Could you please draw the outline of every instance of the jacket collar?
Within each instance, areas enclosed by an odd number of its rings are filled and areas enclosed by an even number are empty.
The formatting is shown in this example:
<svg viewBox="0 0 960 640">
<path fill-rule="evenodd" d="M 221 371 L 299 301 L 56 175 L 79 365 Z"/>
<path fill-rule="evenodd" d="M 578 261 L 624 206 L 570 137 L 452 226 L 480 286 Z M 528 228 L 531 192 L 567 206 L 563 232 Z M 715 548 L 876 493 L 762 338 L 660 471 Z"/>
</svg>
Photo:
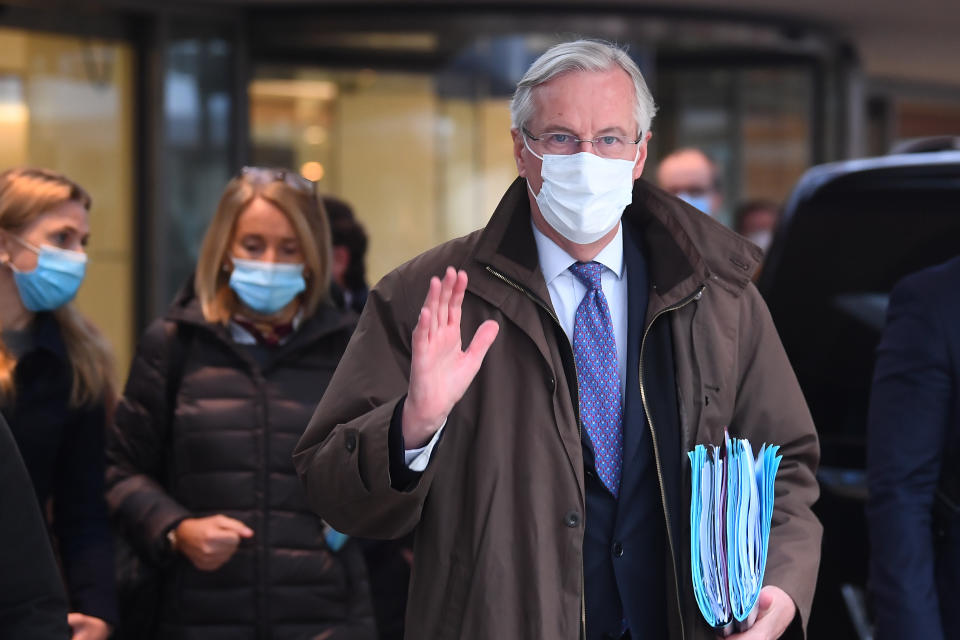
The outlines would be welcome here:
<svg viewBox="0 0 960 640">
<path fill-rule="evenodd" d="M 303 320 L 287 342 L 276 349 L 278 356 L 292 349 L 304 346 L 316 340 L 340 331 L 350 331 L 357 321 L 353 312 L 341 312 L 328 301 L 321 304 L 312 316 Z M 236 346 L 227 327 L 209 322 L 204 318 L 200 304 L 195 293 L 192 275 L 178 293 L 165 315 L 167 320 L 192 326 L 212 334 L 229 345 Z"/>
<path fill-rule="evenodd" d="M 749 283 L 762 255 L 759 249 L 715 220 L 639 178 L 634 184 L 633 201 L 624 211 L 622 221 L 638 230 L 648 264 L 651 294 L 648 317 L 659 309 L 675 304 L 695 293 L 700 286 L 717 284 L 735 295 L 739 295 Z M 511 279 L 548 304 L 549 296 L 539 265 L 536 245 L 530 223 L 530 210 L 525 178 L 517 178 L 509 188 L 480 236 L 472 258 L 483 267 L 488 266 Z"/>
</svg>

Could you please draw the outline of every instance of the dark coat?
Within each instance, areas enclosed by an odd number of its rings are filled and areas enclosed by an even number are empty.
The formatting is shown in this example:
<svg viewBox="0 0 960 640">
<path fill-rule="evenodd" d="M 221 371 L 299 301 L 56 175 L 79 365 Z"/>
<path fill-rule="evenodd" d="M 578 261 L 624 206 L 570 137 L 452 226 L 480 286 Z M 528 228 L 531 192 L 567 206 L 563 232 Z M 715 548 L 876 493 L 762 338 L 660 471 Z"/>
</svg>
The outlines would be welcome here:
<svg viewBox="0 0 960 640">
<path fill-rule="evenodd" d="M 387 275 L 373 291 L 340 367 L 297 449 L 294 458 L 312 505 L 333 525 L 355 535 L 397 537 L 416 527 L 414 565 L 407 619 L 407 638 L 438 640 L 457 638 L 577 638 L 583 620 L 585 462 L 573 393 L 575 381 L 565 364 L 569 343 L 558 339 L 547 288 L 539 269 L 525 180 L 516 180 L 484 229 L 431 250 Z M 814 471 L 820 451 L 811 418 L 768 313 L 750 279 L 760 251 L 719 224 L 640 180 L 622 219 L 640 232 L 650 280 L 643 332 L 667 329 L 672 338 L 677 402 L 672 406 L 648 405 L 661 501 L 657 522 L 675 555 L 663 559 L 667 625 L 670 638 L 713 639 L 694 602 L 689 573 L 689 466 L 684 457 L 696 442 L 722 443 L 724 428 L 754 443 L 779 443 L 784 457 L 780 467 L 765 583 L 779 586 L 794 599 L 803 622 L 809 614 L 818 567 L 821 527 L 809 508 L 818 495 Z M 408 386 L 411 335 L 431 277 L 450 265 L 466 270 L 469 282 L 462 310 L 462 333 L 468 340 L 484 320 L 496 319 L 501 330 L 472 385 L 453 409 L 425 472 L 410 486 L 395 488 L 390 473 L 390 425 Z M 661 432 L 676 424 L 674 434 Z"/>
<path fill-rule="evenodd" d="M 890 638 L 960 638 L 960 628 L 953 620 L 955 604 L 960 596 L 960 512 L 939 508 L 935 497 L 941 475 L 953 475 L 952 502 L 958 499 L 955 455 L 960 451 L 960 296 L 960 257 L 904 278 L 891 293 L 887 322 L 878 351 L 870 404 L 868 428 L 868 517 L 871 548 L 870 581 L 877 619 L 876 636 L 879 640 Z"/>
<path fill-rule="evenodd" d="M 52 500 L 52 530 L 62 564 L 71 610 L 115 623 L 117 615 L 113 544 L 104 497 L 105 447 L 106 416 L 103 403 L 76 408 L 68 406 L 72 384 L 72 370 L 58 324 L 51 313 L 38 313 L 32 324 L 32 348 L 18 359 L 15 371 L 16 394 L 14 402 L 2 409 L 17 443 L 31 477 L 41 509 L 45 511 L 48 500 Z"/>
<path fill-rule="evenodd" d="M 363 639 L 376 637 L 361 549 L 351 541 L 336 554 L 325 546 L 321 520 L 309 511 L 290 459 L 293 447 L 327 385 L 349 339 L 354 321 L 326 304 L 299 326 L 286 343 L 274 349 L 240 345 L 231 338 L 227 328 L 206 322 L 189 288 L 173 305 L 165 318 L 150 325 L 139 346 L 109 440 L 108 500 L 139 545 L 160 562 L 165 562 L 158 637 L 168 638 L 292 639 L 296 638 Z M 244 540 L 233 557 L 217 572 L 199 572 L 184 556 L 171 557 L 164 534 L 182 519 L 221 513 L 242 521 L 254 531 L 253 539 Z M 180 372 L 170 371 L 171 334 L 185 341 Z M 180 373 L 174 409 L 166 406 L 167 379 Z"/>
<path fill-rule="evenodd" d="M 45 525 L 35 498 L 34 490 L 16 444 L 6 422 L 0 413 L 0 511 L 4 523 L 0 530 L 0 637 L 22 640 L 66 640 L 71 636 L 67 624 L 67 601 L 51 548 Z"/>
</svg>

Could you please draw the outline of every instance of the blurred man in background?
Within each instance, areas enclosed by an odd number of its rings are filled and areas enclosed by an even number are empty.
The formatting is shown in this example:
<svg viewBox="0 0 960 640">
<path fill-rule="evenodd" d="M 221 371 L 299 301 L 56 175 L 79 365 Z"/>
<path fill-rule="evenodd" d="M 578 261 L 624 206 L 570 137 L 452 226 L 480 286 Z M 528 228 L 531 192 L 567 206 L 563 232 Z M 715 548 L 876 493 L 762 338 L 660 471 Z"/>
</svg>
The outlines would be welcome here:
<svg viewBox="0 0 960 640">
<path fill-rule="evenodd" d="M 960 592 L 960 478 L 954 456 L 960 448 L 960 366 L 960 299 L 950 293 L 960 285 L 960 257 L 920 272 L 903 279 L 891 293 L 887 322 L 877 353 L 868 420 L 867 462 L 869 497 L 867 509 L 870 537 L 870 587 L 874 601 L 877 639 L 920 638 L 935 640 L 960 637 L 960 629 L 953 620 L 953 607 Z"/>
<path fill-rule="evenodd" d="M 359 539 L 367 562 L 372 597 L 380 640 L 402 640 L 404 631 L 404 621 L 413 552 L 413 534 L 397 540 Z M 326 194 L 322 200 L 330 221 L 333 250 L 331 296 L 336 305 L 342 309 L 361 313 L 366 303 L 369 290 L 366 280 L 365 260 L 368 243 L 368 236 L 363 226 L 356 218 L 351 206 L 344 201 Z"/>
<path fill-rule="evenodd" d="M 368 236 L 362 224 L 357 220 L 351 207 L 347 203 L 332 196 L 322 196 L 322 201 L 328 215 L 331 229 L 331 239 L 333 247 L 331 297 L 340 308 L 352 310 L 359 314 L 365 305 L 369 289 L 366 281 L 365 258 L 368 245 Z"/>
<path fill-rule="evenodd" d="M 717 216 L 722 203 L 722 195 L 720 189 L 719 173 L 716 164 L 701 150 L 694 148 L 685 148 L 673 152 L 662 160 L 657 171 L 657 182 L 660 187 L 710 216 Z"/>
</svg>

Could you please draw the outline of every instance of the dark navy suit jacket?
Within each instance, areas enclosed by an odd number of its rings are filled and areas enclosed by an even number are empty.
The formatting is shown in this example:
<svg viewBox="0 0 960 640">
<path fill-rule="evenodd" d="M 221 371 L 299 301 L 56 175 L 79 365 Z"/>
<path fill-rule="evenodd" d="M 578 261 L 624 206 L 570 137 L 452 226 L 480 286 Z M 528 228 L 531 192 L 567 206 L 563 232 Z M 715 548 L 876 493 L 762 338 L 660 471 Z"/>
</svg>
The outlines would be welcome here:
<svg viewBox="0 0 960 640">
<path fill-rule="evenodd" d="M 960 258 L 906 277 L 892 291 L 885 330 L 879 347 L 871 397 L 868 432 L 869 529 L 871 546 L 870 581 L 877 619 L 876 639 L 897 638 L 960 638 L 960 625 L 953 620 L 960 591 L 960 518 L 938 507 L 935 497 L 942 473 L 956 473 L 957 459 L 947 460 L 947 456 L 958 451 L 960 404 Z"/>
</svg>

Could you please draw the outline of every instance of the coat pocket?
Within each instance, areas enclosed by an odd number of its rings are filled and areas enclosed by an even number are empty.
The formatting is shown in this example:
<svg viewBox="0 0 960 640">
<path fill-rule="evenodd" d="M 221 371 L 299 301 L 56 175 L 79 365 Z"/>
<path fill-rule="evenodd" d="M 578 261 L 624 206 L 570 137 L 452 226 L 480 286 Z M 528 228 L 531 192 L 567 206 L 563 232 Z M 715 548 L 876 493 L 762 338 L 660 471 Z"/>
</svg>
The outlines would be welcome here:
<svg viewBox="0 0 960 640">
<path fill-rule="evenodd" d="M 446 592 L 447 596 L 444 600 L 443 615 L 440 622 L 438 638 L 444 640 L 460 639 L 463 626 L 463 619 L 466 607 L 466 600 L 469 589 L 470 573 L 467 567 L 458 557 L 454 556 L 448 576 Z"/>
</svg>

